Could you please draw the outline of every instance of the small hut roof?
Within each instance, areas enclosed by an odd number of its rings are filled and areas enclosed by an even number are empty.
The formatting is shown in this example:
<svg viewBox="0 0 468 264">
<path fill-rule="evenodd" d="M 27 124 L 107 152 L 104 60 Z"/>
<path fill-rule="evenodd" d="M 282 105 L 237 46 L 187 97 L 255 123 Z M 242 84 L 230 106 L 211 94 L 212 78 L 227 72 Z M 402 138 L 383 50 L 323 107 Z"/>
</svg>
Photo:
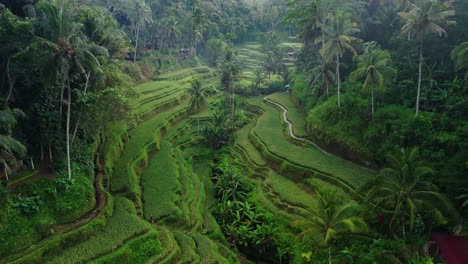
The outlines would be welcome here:
<svg viewBox="0 0 468 264">
<path fill-rule="evenodd" d="M 435 234 L 432 236 L 432 240 L 436 243 L 440 253 L 446 262 L 448 264 L 468 264 L 468 237 L 462 237 L 454 236 L 446 234 Z"/>
</svg>

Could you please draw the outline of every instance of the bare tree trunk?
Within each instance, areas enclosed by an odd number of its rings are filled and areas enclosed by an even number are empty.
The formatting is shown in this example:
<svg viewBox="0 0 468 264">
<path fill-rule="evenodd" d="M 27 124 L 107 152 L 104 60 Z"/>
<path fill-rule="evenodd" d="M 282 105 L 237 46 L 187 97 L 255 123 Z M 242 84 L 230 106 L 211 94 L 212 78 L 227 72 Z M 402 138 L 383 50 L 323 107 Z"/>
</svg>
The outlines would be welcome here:
<svg viewBox="0 0 468 264">
<path fill-rule="evenodd" d="M 200 124 L 199 108 L 199 104 L 197 102 L 197 136 L 199 139 Z"/>
<path fill-rule="evenodd" d="M 371 97 L 372 113 L 372 117 L 374 117 L 374 92 L 372 82 L 371 80 Z"/>
<path fill-rule="evenodd" d="M 405 225 L 406 223 L 404 214 L 402 213 L 401 217 L 402 231 L 403 239 L 406 239 L 406 229 Z"/>
<path fill-rule="evenodd" d="M 79 127 L 82 114 L 80 111 L 77 122 L 75 126 L 71 140 L 71 145 L 72 147 L 77 133 L 77 131 Z"/>
<path fill-rule="evenodd" d="M 84 95 L 86 95 L 88 86 L 89 84 L 90 77 L 91 75 L 91 71 L 87 71 L 89 72 L 87 74 L 83 69 L 83 72 L 85 76 L 86 79 L 85 84 L 84 91 Z"/>
<path fill-rule="evenodd" d="M 9 181 L 8 170 L 7 172 L 6 164 L 4 164 L 4 170 L 5 176 L 7 181 Z"/>
<path fill-rule="evenodd" d="M 419 65 L 419 70 L 418 85 L 417 92 L 416 109 L 416 116 L 418 116 L 419 110 L 420 92 L 421 88 L 422 74 L 422 64 L 423 58 L 422 53 L 423 41 L 421 37 L 420 44 L 420 48 Z"/>
<path fill-rule="evenodd" d="M 6 69 L 7 77 L 9 85 L 9 90 L 8 94 L 6 98 L 6 99 L 7 104 L 10 99 L 13 91 L 13 82 L 11 78 L 10 71 L 10 67 L 11 57 L 9 57 L 7 63 Z"/>
<path fill-rule="evenodd" d="M 234 133 L 234 129 L 235 115 L 234 111 L 235 109 L 235 102 L 233 90 L 233 86 L 231 84 L 231 98 L 232 102 L 231 100 L 232 114 L 232 129 L 231 133 Z"/>
<path fill-rule="evenodd" d="M 61 120 L 63 108 L 63 102 L 65 86 L 65 82 L 63 80 L 62 85 L 60 97 L 60 103 L 59 110 L 60 116 L 59 129 L 61 126 Z"/>
<path fill-rule="evenodd" d="M 328 260 L 329 264 L 332 264 L 331 250 L 331 246 L 329 244 L 328 249 Z"/>
<path fill-rule="evenodd" d="M 68 92 L 67 111 L 66 131 L 66 141 L 67 147 L 66 145 L 67 159 L 67 163 L 68 179 L 71 179 L 72 175 L 71 171 L 70 144 L 70 126 L 71 106 L 71 90 L 70 85 L 68 80 L 67 87 Z"/>
<path fill-rule="evenodd" d="M 32 170 L 35 170 L 34 162 L 32 158 L 32 156 L 30 159 Z"/>
<path fill-rule="evenodd" d="M 138 47 L 139 35 L 140 27 L 141 26 L 137 25 L 136 32 L 135 50 L 134 53 L 133 64 L 137 63 L 136 62 L 136 59 Z"/>
<path fill-rule="evenodd" d="M 170 46 L 169 55 L 172 56 L 172 52 L 173 42 L 171 38 L 170 42 Z"/>
<path fill-rule="evenodd" d="M 337 52 L 336 56 L 337 62 L 336 69 L 337 87 L 338 103 L 338 107 L 339 109 L 341 105 L 341 101 L 340 96 L 341 96 L 340 91 L 341 87 L 340 76 L 339 66 L 340 62 L 339 57 L 339 53 Z"/>
<path fill-rule="evenodd" d="M 158 50 L 159 54 L 161 54 L 164 41 L 164 38 L 161 38 L 159 48 L 159 52 Z"/>
<path fill-rule="evenodd" d="M 49 148 L 49 161 L 52 162 L 53 160 L 53 158 L 51 144 L 50 143 L 48 144 Z"/>
</svg>

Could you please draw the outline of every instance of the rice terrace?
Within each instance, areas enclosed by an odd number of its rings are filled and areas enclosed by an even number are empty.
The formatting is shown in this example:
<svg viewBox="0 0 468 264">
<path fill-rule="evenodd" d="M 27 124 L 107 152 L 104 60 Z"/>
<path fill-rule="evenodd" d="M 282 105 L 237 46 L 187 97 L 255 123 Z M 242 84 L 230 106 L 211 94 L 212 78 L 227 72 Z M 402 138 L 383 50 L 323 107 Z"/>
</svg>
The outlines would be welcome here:
<svg viewBox="0 0 468 264">
<path fill-rule="evenodd" d="M 468 1 L 433 0 L 121 0 L 0 0 L 0 263 L 203 263 L 220 263 L 451 264 L 468 264 L 468 40 Z"/>
</svg>

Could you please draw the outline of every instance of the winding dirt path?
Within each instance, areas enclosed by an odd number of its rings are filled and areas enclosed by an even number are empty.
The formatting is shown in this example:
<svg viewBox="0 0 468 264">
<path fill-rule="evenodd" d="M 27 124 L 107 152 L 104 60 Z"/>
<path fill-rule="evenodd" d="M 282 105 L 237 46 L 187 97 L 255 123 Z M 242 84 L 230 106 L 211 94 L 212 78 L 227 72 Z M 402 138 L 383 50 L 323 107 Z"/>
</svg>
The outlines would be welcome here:
<svg viewBox="0 0 468 264">
<path fill-rule="evenodd" d="M 283 117 L 284 121 L 288 124 L 289 135 L 293 138 L 307 143 L 312 145 L 325 154 L 329 156 L 331 156 L 336 157 L 342 159 L 326 151 L 321 148 L 315 143 L 309 140 L 303 138 L 297 137 L 294 133 L 293 124 L 288 120 L 287 116 L 288 110 L 280 104 L 268 98 L 268 96 L 263 98 L 265 99 L 264 100 L 269 102 L 277 106 L 283 110 Z"/>
<path fill-rule="evenodd" d="M 290 136 L 295 139 L 309 144 L 313 146 L 319 150 L 323 153 L 329 156 L 348 162 L 350 162 L 350 161 L 338 156 L 332 154 L 326 151 L 320 147 L 315 143 L 309 140 L 299 137 L 294 134 L 293 124 L 288 120 L 287 115 L 288 111 L 285 107 L 278 103 L 270 99 L 269 99 L 268 96 L 264 97 L 264 100 L 277 106 L 283 110 L 283 118 L 286 123 L 287 123 Z M 375 171 L 371 169 L 360 165 L 353 162 L 355 165 L 368 170 L 371 171 Z"/>
</svg>

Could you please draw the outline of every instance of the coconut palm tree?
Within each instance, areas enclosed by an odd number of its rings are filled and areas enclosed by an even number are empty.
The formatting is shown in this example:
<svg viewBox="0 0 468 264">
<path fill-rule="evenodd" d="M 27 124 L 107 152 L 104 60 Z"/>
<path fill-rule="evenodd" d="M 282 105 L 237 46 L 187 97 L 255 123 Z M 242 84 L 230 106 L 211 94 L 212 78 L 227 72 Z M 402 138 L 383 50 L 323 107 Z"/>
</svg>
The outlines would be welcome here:
<svg viewBox="0 0 468 264">
<path fill-rule="evenodd" d="M 365 185 L 361 191 L 367 192 L 366 198 L 373 206 L 381 208 L 389 212 L 391 216 L 390 223 L 390 230 L 392 230 L 399 217 L 404 239 L 406 235 L 407 218 L 409 220 L 409 226 L 412 230 L 418 212 L 423 208 L 427 208 L 434 211 L 436 216 L 442 219 L 444 209 L 451 208 L 451 204 L 445 196 L 438 192 L 436 186 L 429 180 L 434 174 L 432 169 L 424 166 L 418 161 L 419 153 L 417 148 L 406 150 L 401 150 L 400 156 L 390 155 L 388 159 L 390 167 L 382 170 L 379 177 Z"/>
<path fill-rule="evenodd" d="M 457 70 L 459 70 L 464 69 L 462 68 L 468 69 L 468 42 L 463 42 L 465 43 L 462 43 L 456 47 L 451 51 L 451 58 L 456 60 L 457 62 Z M 464 77 L 467 81 L 468 79 L 468 70 L 467 70 Z"/>
<path fill-rule="evenodd" d="M 180 30 L 178 22 L 175 17 L 171 16 L 172 17 L 164 18 L 162 19 L 162 23 L 163 25 L 166 38 L 169 42 L 169 55 L 172 56 L 172 49 L 174 45 L 174 44 L 178 39 L 180 35 Z"/>
<path fill-rule="evenodd" d="M 0 164 L 3 164 L 6 178 L 8 181 L 8 170 L 9 168 L 8 163 L 11 162 L 15 163 L 16 161 L 15 155 L 24 156 L 26 153 L 26 147 L 18 141 L 13 138 L 9 135 L 9 132 L 16 123 L 18 117 L 23 117 L 24 113 L 18 109 L 10 109 L 7 107 L 1 107 L 0 112 Z"/>
<path fill-rule="evenodd" d="M 38 22 L 42 31 L 41 37 L 37 37 L 39 43 L 46 47 L 50 52 L 50 56 L 49 65 L 54 71 L 57 81 L 60 85 L 61 92 L 60 105 L 60 115 L 62 112 L 62 105 L 65 101 L 67 107 L 66 122 L 66 140 L 67 164 L 68 178 L 72 177 L 71 168 L 70 145 L 70 121 L 72 100 L 71 93 L 70 77 L 73 72 L 83 73 L 88 81 L 90 72 L 84 71 L 84 66 L 93 71 L 100 67 L 99 63 L 93 52 L 98 52 L 104 55 L 108 55 L 105 49 L 89 43 L 86 37 L 80 30 L 81 25 L 71 21 L 72 16 L 66 10 L 70 10 L 65 1 L 58 3 L 46 1 L 40 1 L 37 6 L 39 13 Z M 65 89 L 67 92 L 67 100 L 64 101 L 64 95 Z M 85 84 L 85 92 L 87 85 Z"/>
<path fill-rule="evenodd" d="M 134 65 L 136 62 L 137 53 L 139 45 L 139 39 L 141 28 L 146 24 L 152 22 L 152 14 L 151 7 L 146 4 L 144 0 L 136 0 L 138 1 L 131 0 L 123 3 L 122 9 L 126 14 L 131 22 L 132 31 L 135 36 L 135 41 L 133 61 Z"/>
<path fill-rule="evenodd" d="M 370 88 L 371 94 L 372 116 L 374 116 L 374 86 L 376 86 L 381 90 L 383 90 L 386 83 L 394 77 L 396 73 L 396 69 L 391 67 L 391 54 L 387 51 L 381 50 L 377 48 L 375 41 L 370 43 L 366 43 L 365 47 L 364 52 L 361 56 L 354 58 L 357 62 L 357 69 L 351 73 L 351 78 L 354 80 L 365 78 L 363 85 L 364 89 Z"/>
<path fill-rule="evenodd" d="M 293 221 L 291 225 L 306 228 L 297 236 L 299 237 L 308 236 L 321 245 L 328 247 L 328 262 L 332 264 L 331 249 L 332 243 L 344 234 L 366 232 L 367 230 L 367 226 L 363 219 L 357 216 L 357 213 L 359 209 L 355 203 L 346 202 L 337 192 L 336 190 L 321 190 L 316 194 L 317 200 L 310 210 L 306 210 L 306 220 L 301 220 Z"/>
<path fill-rule="evenodd" d="M 232 123 L 232 134 L 234 131 L 235 113 L 234 84 L 237 81 L 241 71 L 240 64 L 237 52 L 231 48 L 227 47 L 224 52 L 223 59 L 219 67 L 221 74 L 221 83 L 224 89 L 226 95 L 229 95 L 230 100 Z"/>
<path fill-rule="evenodd" d="M 200 127 L 200 119 L 199 115 L 200 111 L 203 107 L 206 107 L 207 103 L 205 96 L 205 91 L 202 85 L 202 81 L 198 78 L 194 78 L 191 82 L 191 89 L 190 87 L 191 98 L 189 103 L 189 107 L 191 111 L 196 111 L 197 115 L 197 134 L 199 137 Z"/>
<path fill-rule="evenodd" d="M 416 2 L 410 4 L 411 8 L 406 12 L 399 12 L 398 15 L 402 18 L 405 23 L 401 29 L 400 36 L 411 38 L 414 38 L 419 41 L 419 69 L 417 93 L 416 104 L 416 117 L 419 112 L 419 106 L 421 86 L 422 76 L 423 52 L 423 39 L 424 35 L 431 33 L 439 35 L 441 37 L 448 35 L 443 27 L 444 26 L 455 24 L 455 21 L 449 20 L 447 18 L 455 15 L 455 11 L 452 7 L 452 1 L 441 2 L 437 0 L 417 0 Z"/>
<path fill-rule="evenodd" d="M 338 96 L 338 108 L 340 108 L 340 95 L 341 91 L 340 70 L 340 59 L 346 51 L 351 51 L 355 56 L 356 51 L 350 43 L 361 40 L 350 35 L 359 32 L 357 23 L 351 21 L 348 13 L 338 12 L 332 21 L 332 25 L 330 25 L 324 28 L 325 32 L 325 36 L 328 40 L 320 50 L 320 54 L 326 62 L 331 62 L 335 57 L 336 61 L 336 79 L 338 90 L 337 92 Z"/>
<path fill-rule="evenodd" d="M 307 80 L 312 87 L 314 87 L 312 94 L 314 94 L 316 87 L 320 86 L 322 90 L 322 94 L 326 94 L 328 98 L 329 94 L 329 85 L 335 81 L 335 74 L 332 70 L 332 66 L 331 63 L 328 63 L 324 60 L 322 60 L 320 65 L 313 68 L 310 72 L 310 76 Z"/>
</svg>

